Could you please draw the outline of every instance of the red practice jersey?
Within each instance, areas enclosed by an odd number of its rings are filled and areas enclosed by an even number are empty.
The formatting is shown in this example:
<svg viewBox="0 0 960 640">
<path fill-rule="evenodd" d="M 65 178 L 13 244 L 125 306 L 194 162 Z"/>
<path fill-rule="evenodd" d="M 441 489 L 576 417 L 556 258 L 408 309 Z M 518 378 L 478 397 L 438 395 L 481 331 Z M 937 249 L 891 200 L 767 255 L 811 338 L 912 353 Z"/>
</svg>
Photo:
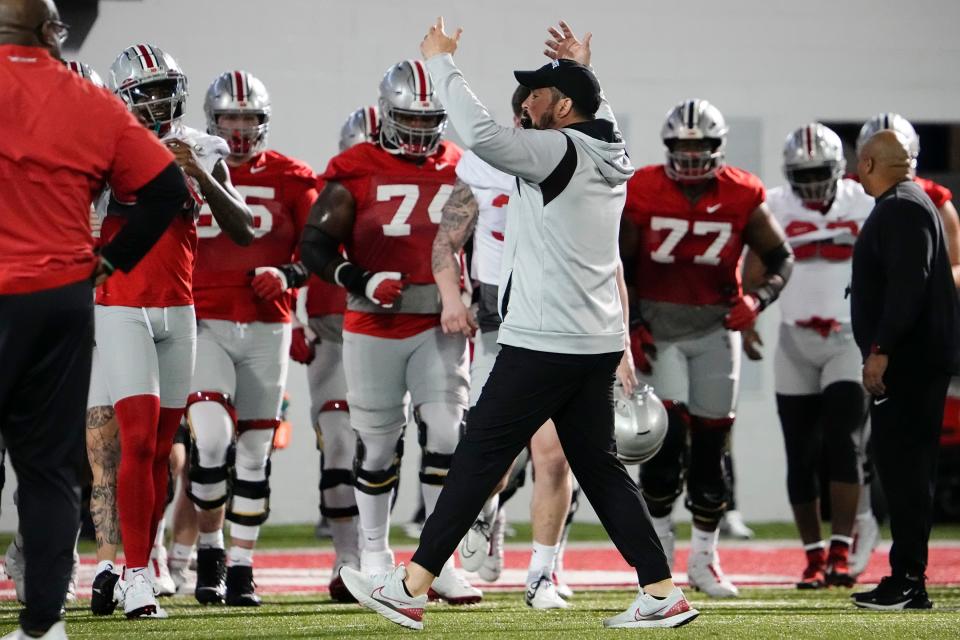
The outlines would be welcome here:
<svg viewBox="0 0 960 640">
<path fill-rule="evenodd" d="M 952 199 L 952 193 L 950 189 L 931 180 L 920 177 L 915 177 L 914 181 L 923 188 L 925 192 L 930 198 L 938 209 Z"/>
<path fill-rule="evenodd" d="M 400 272 L 409 284 L 434 284 L 431 266 L 432 245 L 441 217 L 442 208 L 452 191 L 456 178 L 455 169 L 461 155 L 460 149 L 445 141 L 435 154 L 419 164 L 401 159 L 370 143 L 362 143 L 348 149 L 331 160 L 323 177 L 326 181 L 337 181 L 350 191 L 355 201 L 355 221 L 351 236 L 344 245 L 350 261 L 371 272 Z M 343 329 L 354 332 L 389 338 L 405 338 L 439 325 L 439 315 L 361 313 L 347 310 Z"/>
<path fill-rule="evenodd" d="M 667 177 L 661 164 L 639 169 L 628 183 L 624 216 L 638 228 L 636 289 L 640 299 L 688 305 L 725 305 L 742 292 L 738 265 L 744 246 L 743 232 L 750 215 L 765 199 L 765 190 L 759 178 L 738 168 L 725 166 L 718 172 L 709 189 L 692 205 L 676 182 Z"/>
<path fill-rule="evenodd" d="M 300 238 L 311 207 L 316 198 L 315 177 L 311 168 L 302 162 L 273 151 L 265 151 L 244 164 L 230 169 L 232 182 L 251 209 L 255 233 L 254 241 L 247 247 L 238 246 L 218 225 L 208 205 L 204 205 L 198 220 L 199 244 L 194 275 L 194 298 L 198 319 L 217 319 L 243 323 L 256 322 L 289 322 L 295 296 L 288 294 L 273 302 L 267 302 L 257 297 L 250 285 L 254 268 L 265 266 L 278 266 L 292 262 L 298 253 Z"/>
<path fill-rule="evenodd" d="M 307 284 L 306 311 L 308 318 L 330 315 L 343 315 L 346 307 L 346 290 L 339 286 L 328 282 L 315 275 L 311 274 Z M 318 193 L 322 192 L 325 185 L 323 178 L 317 178 L 316 189 Z"/>
</svg>

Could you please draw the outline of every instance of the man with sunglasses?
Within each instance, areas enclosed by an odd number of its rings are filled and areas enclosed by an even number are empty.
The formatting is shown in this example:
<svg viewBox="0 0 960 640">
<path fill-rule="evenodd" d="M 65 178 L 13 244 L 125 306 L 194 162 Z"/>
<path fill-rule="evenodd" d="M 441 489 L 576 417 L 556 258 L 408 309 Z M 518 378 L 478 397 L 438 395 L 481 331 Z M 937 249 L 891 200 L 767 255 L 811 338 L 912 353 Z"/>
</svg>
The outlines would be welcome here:
<svg viewBox="0 0 960 640">
<path fill-rule="evenodd" d="M 130 115 L 119 101 L 67 69 L 59 60 L 67 31 L 51 0 L 0 0 L 0 117 L 6 123 L 0 157 L 0 266 L 0 359 L 5 365 L 0 383 L 0 427 L 18 477 L 19 509 L 26 564 L 26 607 L 20 614 L 20 628 L 5 638 L 66 638 L 61 612 L 72 567 L 73 547 L 79 520 L 78 472 L 84 451 L 84 416 L 91 365 L 93 335 L 92 284 L 102 282 L 116 269 L 130 271 L 163 233 L 188 193 L 173 156 Z M 124 229 L 96 253 L 90 229 L 90 203 L 107 181 L 138 197 Z"/>
</svg>

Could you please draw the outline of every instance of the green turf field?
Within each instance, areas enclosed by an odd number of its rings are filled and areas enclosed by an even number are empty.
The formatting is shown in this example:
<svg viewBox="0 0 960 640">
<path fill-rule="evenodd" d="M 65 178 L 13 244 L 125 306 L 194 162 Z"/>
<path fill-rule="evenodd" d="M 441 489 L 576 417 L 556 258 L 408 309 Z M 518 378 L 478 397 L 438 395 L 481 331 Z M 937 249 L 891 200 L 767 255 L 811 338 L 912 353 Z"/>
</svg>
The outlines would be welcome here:
<svg viewBox="0 0 960 640">
<path fill-rule="evenodd" d="M 744 638 L 781 638 L 826 640 L 856 638 L 873 640 L 886 639 L 941 638 L 954 640 L 960 636 L 960 589 L 933 589 L 930 593 L 937 606 L 932 612 L 880 613 L 855 610 L 849 603 L 848 592 L 835 591 L 812 593 L 783 589 L 743 589 L 741 598 L 734 601 L 706 601 L 691 593 L 693 605 L 701 609 L 701 617 L 684 628 L 659 632 L 673 638 L 721 638 L 725 640 Z M 68 632 L 71 638 L 164 638 L 210 640 L 241 638 L 358 638 L 414 636 L 416 632 L 406 631 L 354 605 L 333 605 L 321 597 L 267 597 L 265 607 L 255 611 L 220 608 L 201 608 L 189 597 L 163 601 L 171 619 L 128 621 L 118 614 L 105 620 L 91 617 L 84 606 L 77 605 L 68 611 Z M 622 591 L 578 593 L 571 610 L 547 612 L 529 610 L 523 605 L 521 593 L 489 594 L 482 604 L 467 607 L 429 606 L 425 630 L 417 637 L 456 638 L 585 638 L 622 636 L 655 632 L 635 630 L 603 630 L 602 619 L 627 607 L 634 595 Z M 16 623 L 16 606 L 7 602 L 0 607 L 0 632 L 9 631 Z"/>
</svg>

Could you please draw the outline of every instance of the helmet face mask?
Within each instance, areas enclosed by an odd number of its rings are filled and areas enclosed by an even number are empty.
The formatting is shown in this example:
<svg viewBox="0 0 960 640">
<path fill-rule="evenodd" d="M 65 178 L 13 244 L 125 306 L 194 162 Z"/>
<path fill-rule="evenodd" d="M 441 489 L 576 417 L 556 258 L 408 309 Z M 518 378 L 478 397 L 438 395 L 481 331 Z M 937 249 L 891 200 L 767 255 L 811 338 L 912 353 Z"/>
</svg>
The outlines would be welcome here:
<svg viewBox="0 0 960 640">
<path fill-rule="evenodd" d="M 723 166 L 724 156 L 722 149 L 723 141 L 718 139 L 704 138 L 690 141 L 686 140 L 672 140 L 667 142 L 667 161 L 665 166 L 668 176 L 674 180 L 684 182 L 695 182 L 709 179 L 715 176 L 716 172 Z M 705 143 L 694 147 L 686 142 L 696 142 Z"/>
<path fill-rule="evenodd" d="M 447 122 L 446 112 L 436 98 L 432 82 L 421 61 L 417 60 L 406 60 L 390 68 L 381 82 L 379 104 L 381 120 L 380 141 L 382 148 L 390 153 L 415 158 L 424 158 L 435 154 L 439 147 Z"/>
<path fill-rule="evenodd" d="M 224 139 L 229 146 L 231 156 L 240 157 L 246 157 L 254 155 L 266 149 L 266 141 L 269 127 L 265 120 L 266 116 L 262 114 L 258 115 L 248 123 L 240 124 L 236 122 L 241 118 L 235 118 L 233 123 L 224 123 L 232 116 L 247 116 L 249 112 L 218 112 L 216 116 L 216 123 L 212 128 L 208 126 L 208 132 Z"/>
<path fill-rule="evenodd" d="M 184 104 L 186 92 L 182 79 L 173 78 L 164 80 L 158 80 L 132 86 L 122 91 L 121 96 L 135 115 L 149 126 L 154 127 L 168 125 L 182 117 L 184 113 Z"/>
<path fill-rule="evenodd" d="M 783 153 L 783 172 L 794 194 L 807 206 L 813 208 L 822 208 L 830 205 L 835 197 L 838 185 L 846 166 L 842 142 L 837 134 L 822 124 L 814 122 L 799 128 L 789 134 L 785 142 Z"/>
<path fill-rule="evenodd" d="M 271 112 L 270 98 L 265 86 L 259 79 L 247 72 L 240 70 L 223 72 L 211 84 L 205 96 L 204 105 L 208 133 L 223 138 L 229 146 L 231 158 L 235 160 L 245 160 L 266 150 Z"/>
<path fill-rule="evenodd" d="M 722 114 L 717 108 L 705 100 L 691 99 L 678 104 L 668 114 L 661 131 L 661 138 L 666 148 L 666 159 L 664 170 L 668 177 L 678 182 L 699 182 L 712 179 L 724 164 L 726 138 L 728 129 Z"/>
</svg>

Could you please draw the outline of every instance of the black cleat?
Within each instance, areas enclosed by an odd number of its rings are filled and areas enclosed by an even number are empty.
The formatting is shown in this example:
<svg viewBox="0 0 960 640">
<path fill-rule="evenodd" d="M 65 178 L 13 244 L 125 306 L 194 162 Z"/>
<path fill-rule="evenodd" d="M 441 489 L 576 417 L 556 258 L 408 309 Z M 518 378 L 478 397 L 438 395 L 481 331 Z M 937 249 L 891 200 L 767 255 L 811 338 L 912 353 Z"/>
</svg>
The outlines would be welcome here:
<svg viewBox="0 0 960 640">
<path fill-rule="evenodd" d="M 114 596 L 115 588 L 121 576 L 109 570 L 104 570 L 95 576 L 92 586 L 92 594 L 90 606 L 92 614 L 96 616 L 107 616 L 113 613 L 118 603 Z"/>
<path fill-rule="evenodd" d="M 214 604 L 224 604 L 225 600 L 226 586 L 225 580 L 227 575 L 226 562 L 226 555 L 224 549 L 216 548 L 200 548 L 197 554 L 197 558 L 195 598 L 201 604 L 207 605 Z"/>
<path fill-rule="evenodd" d="M 870 591 L 853 594 L 852 599 L 857 607 L 875 610 L 929 609 L 933 607 L 925 588 L 924 580 L 911 580 L 906 578 L 889 576 L 882 579 L 878 586 Z"/>
<path fill-rule="evenodd" d="M 226 578 L 226 602 L 227 606 L 250 607 L 260 607 L 261 599 L 256 593 L 256 587 L 253 577 L 252 566 L 235 565 L 228 568 Z"/>
</svg>

